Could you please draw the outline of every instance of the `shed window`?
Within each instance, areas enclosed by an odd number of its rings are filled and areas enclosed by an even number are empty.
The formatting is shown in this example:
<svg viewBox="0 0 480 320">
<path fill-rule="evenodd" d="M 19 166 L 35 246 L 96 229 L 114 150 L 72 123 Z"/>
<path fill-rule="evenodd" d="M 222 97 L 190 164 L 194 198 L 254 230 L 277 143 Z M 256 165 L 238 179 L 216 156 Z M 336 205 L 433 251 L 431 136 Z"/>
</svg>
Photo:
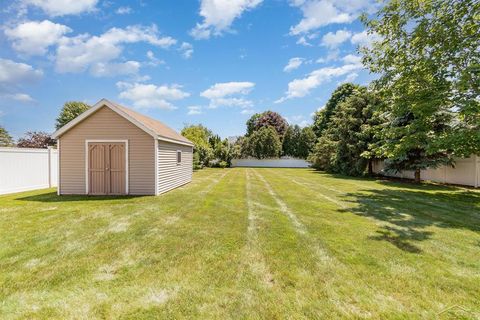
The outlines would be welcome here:
<svg viewBox="0 0 480 320">
<path fill-rule="evenodd" d="M 177 164 L 180 164 L 182 159 L 181 159 L 182 157 L 182 153 L 179 149 L 177 152 Z"/>
</svg>

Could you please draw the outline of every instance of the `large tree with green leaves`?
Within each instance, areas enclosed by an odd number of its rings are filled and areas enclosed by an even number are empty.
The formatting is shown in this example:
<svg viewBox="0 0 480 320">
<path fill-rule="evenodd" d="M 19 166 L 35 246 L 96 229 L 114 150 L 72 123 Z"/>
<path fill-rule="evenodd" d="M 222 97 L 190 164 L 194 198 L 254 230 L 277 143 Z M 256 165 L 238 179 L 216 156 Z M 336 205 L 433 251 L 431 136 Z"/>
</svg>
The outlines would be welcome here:
<svg viewBox="0 0 480 320">
<path fill-rule="evenodd" d="M 12 137 L 10 135 L 6 129 L 1 126 L 0 127 L 0 147 L 10 147 L 14 146 L 14 142 Z"/>
<path fill-rule="evenodd" d="M 272 111 L 266 111 L 259 114 L 254 114 L 247 122 L 247 136 L 249 136 L 254 132 L 260 129 L 265 127 L 270 126 L 274 128 L 282 140 L 288 127 L 288 123 L 279 113 Z"/>
<path fill-rule="evenodd" d="M 59 115 L 56 120 L 56 127 L 57 131 L 59 129 L 69 122 L 74 119 L 81 114 L 91 108 L 90 107 L 90 106 L 82 102 L 74 101 L 69 101 L 64 104 L 61 110 Z"/>
<path fill-rule="evenodd" d="M 335 113 L 336 107 L 354 92 L 358 87 L 357 85 L 350 83 L 344 83 L 336 88 L 329 99 L 325 105 L 325 107 L 315 112 L 313 119 L 314 121 L 313 126 L 313 130 L 318 138 L 321 136 L 323 131 L 329 126 L 330 119 Z"/>
<path fill-rule="evenodd" d="M 344 101 L 337 106 L 336 110 L 327 127 L 323 132 L 310 156 L 310 159 L 315 167 L 332 172 L 355 176 L 362 175 L 367 168 L 367 164 L 374 158 L 370 152 L 371 148 L 376 145 L 378 133 L 382 123 L 381 119 L 381 100 L 375 93 L 368 90 L 364 87 L 359 87 Z M 372 166 L 368 166 L 369 172 Z"/>
<path fill-rule="evenodd" d="M 181 132 L 182 135 L 194 143 L 194 166 L 196 169 L 201 168 L 204 166 L 208 166 L 209 162 L 213 157 L 213 150 L 211 145 L 210 140 L 213 136 L 212 132 L 207 128 L 200 124 L 196 125 L 188 125 L 183 128 Z"/>
<path fill-rule="evenodd" d="M 282 144 L 279 136 L 276 130 L 271 126 L 265 126 L 253 132 L 250 136 L 245 139 L 246 148 L 246 152 L 248 156 L 254 157 L 258 159 L 271 158 L 275 158 L 280 156 L 282 149 Z"/>
<path fill-rule="evenodd" d="M 373 19 L 363 18 L 370 34 L 380 38 L 369 47 L 360 49 L 364 55 L 364 62 L 372 71 L 381 75 L 375 84 L 385 101 L 386 111 L 390 124 L 382 130 L 383 143 L 378 146 L 375 151 L 377 156 L 386 158 L 387 170 L 414 170 L 416 180 L 420 181 L 420 169 L 451 163 L 453 156 L 468 156 L 472 153 L 480 153 L 480 102 L 479 95 L 480 61 L 479 22 L 480 2 L 473 0 L 452 1 L 448 0 L 393 0 L 386 3 Z"/>
<path fill-rule="evenodd" d="M 312 150 L 314 145 L 315 145 L 316 137 L 311 127 L 306 127 L 302 128 L 297 125 L 292 125 L 294 126 L 289 126 L 285 134 L 283 142 L 283 155 L 299 158 L 306 159 L 308 155 Z"/>
</svg>

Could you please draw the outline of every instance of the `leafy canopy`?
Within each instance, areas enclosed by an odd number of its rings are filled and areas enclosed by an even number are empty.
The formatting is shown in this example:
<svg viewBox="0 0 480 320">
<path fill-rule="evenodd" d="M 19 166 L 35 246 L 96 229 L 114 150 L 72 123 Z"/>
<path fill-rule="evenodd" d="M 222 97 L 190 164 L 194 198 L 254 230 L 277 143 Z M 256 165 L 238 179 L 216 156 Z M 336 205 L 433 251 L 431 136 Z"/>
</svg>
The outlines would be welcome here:
<svg viewBox="0 0 480 320">
<path fill-rule="evenodd" d="M 75 101 L 65 102 L 59 115 L 56 120 L 56 127 L 57 131 L 59 129 L 69 122 L 74 119 L 81 114 L 91 108 L 90 107 L 90 106 L 82 102 Z"/>
<path fill-rule="evenodd" d="M 455 1 L 447 0 L 394 0 L 385 4 L 374 19 L 363 18 L 370 34 L 377 34 L 381 40 L 374 42 L 371 47 L 361 49 L 364 54 L 364 62 L 372 72 L 380 74 L 380 78 L 375 82 L 375 86 L 385 101 L 385 110 L 389 123 L 382 131 L 383 142 L 374 149 L 376 156 L 386 158 L 389 169 L 396 170 L 418 170 L 452 162 L 452 156 L 468 156 L 473 153 L 480 153 L 480 101 L 479 97 L 480 45 L 479 39 L 480 29 L 479 18 L 480 2 L 472 0 Z"/>
<path fill-rule="evenodd" d="M 283 154 L 287 156 L 298 158 L 306 159 L 308 155 L 312 150 L 314 145 L 315 145 L 316 137 L 311 127 L 300 128 L 297 124 L 293 126 L 289 126 L 285 134 L 283 142 Z"/>
<path fill-rule="evenodd" d="M 12 137 L 10 135 L 6 129 L 1 126 L 0 127 L 0 147 L 10 147 L 14 146 L 14 142 Z"/>
<path fill-rule="evenodd" d="M 355 91 L 358 87 L 357 85 L 350 83 L 344 83 L 335 89 L 330 98 L 325 105 L 325 107 L 315 113 L 313 118 L 314 122 L 313 125 L 313 129 L 318 138 L 321 136 L 323 131 L 327 128 L 331 118 L 334 114 L 338 104 L 342 102 Z"/>
<path fill-rule="evenodd" d="M 377 95 L 363 87 L 359 87 L 347 98 L 336 107 L 335 113 L 331 118 L 322 134 L 309 158 L 315 167 L 332 172 L 356 176 L 363 174 L 371 157 L 369 152 L 371 147 L 377 142 L 376 136 L 382 122 L 379 109 L 381 105 L 381 101 Z"/>
<path fill-rule="evenodd" d="M 282 149 L 282 144 L 279 136 L 277 132 L 273 127 L 269 126 L 265 126 L 253 132 L 251 136 L 246 138 L 246 151 L 245 153 L 249 156 L 254 157 L 258 159 L 271 158 L 275 158 L 280 156 Z"/>
<path fill-rule="evenodd" d="M 288 127 L 288 123 L 279 113 L 271 111 L 266 111 L 259 114 L 254 114 L 247 122 L 247 136 L 250 136 L 253 132 L 265 127 L 269 126 L 274 128 L 281 139 L 283 138 Z"/>
</svg>

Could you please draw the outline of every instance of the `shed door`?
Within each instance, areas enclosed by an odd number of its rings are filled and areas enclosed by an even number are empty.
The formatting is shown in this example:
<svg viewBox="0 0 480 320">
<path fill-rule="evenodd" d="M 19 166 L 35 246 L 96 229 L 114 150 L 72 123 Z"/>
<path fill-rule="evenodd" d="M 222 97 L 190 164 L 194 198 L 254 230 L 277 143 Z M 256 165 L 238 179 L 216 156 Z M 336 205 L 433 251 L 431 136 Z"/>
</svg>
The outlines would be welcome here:
<svg viewBox="0 0 480 320">
<path fill-rule="evenodd" d="M 125 151 L 125 143 L 89 143 L 88 150 L 88 174 L 89 194 L 96 195 L 118 195 L 126 193 L 126 174 Z"/>
</svg>

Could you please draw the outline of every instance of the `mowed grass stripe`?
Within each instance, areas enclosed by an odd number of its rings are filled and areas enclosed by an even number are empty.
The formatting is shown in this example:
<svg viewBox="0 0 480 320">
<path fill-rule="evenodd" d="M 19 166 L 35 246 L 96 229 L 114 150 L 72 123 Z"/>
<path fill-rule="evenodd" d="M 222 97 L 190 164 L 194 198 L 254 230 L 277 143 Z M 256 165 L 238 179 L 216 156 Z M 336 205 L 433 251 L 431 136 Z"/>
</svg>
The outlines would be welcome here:
<svg viewBox="0 0 480 320">
<path fill-rule="evenodd" d="M 456 275 L 460 272 L 472 275 L 477 274 L 479 263 L 471 258 L 479 253 L 478 247 L 470 244 L 480 241 L 478 232 L 455 228 L 444 230 L 445 226 L 438 228 L 436 224 L 437 220 L 416 216 L 418 211 L 414 211 L 411 221 L 403 216 L 391 213 L 405 209 L 404 204 L 393 203 L 386 205 L 381 202 L 374 207 L 362 207 L 354 213 L 370 218 L 364 221 L 343 210 L 338 210 L 318 225 L 322 213 L 326 214 L 328 210 L 316 210 L 317 205 L 306 199 L 315 199 L 315 192 L 327 192 L 324 188 L 301 189 L 296 192 L 288 192 L 291 187 L 291 180 L 298 177 L 285 172 L 273 174 L 272 170 L 265 169 L 268 179 L 284 191 L 283 195 L 292 201 L 296 198 L 309 203 L 305 208 L 310 207 L 312 213 L 316 211 L 318 216 L 306 224 L 321 233 L 321 237 L 342 261 L 352 265 L 365 280 L 390 293 L 386 297 L 394 297 L 407 309 L 412 305 L 426 305 L 432 312 L 444 309 L 445 305 L 458 299 L 470 306 L 473 300 L 469 298 L 474 290 L 474 281 L 464 282 Z M 417 301 L 424 289 L 423 284 L 427 283 L 435 289 L 430 297 Z M 410 253 L 409 247 L 415 242 L 413 249 L 421 248 L 423 250 Z M 398 246 L 401 250 L 384 245 L 389 242 Z M 410 294 L 399 293 L 397 287 L 401 287 Z M 438 279 L 442 279 L 443 286 L 437 287 Z M 339 222 L 334 228 L 327 228 L 333 223 Z M 306 220 L 310 215 L 299 215 Z M 459 237 L 466 237 L 464 241 L 458 241 Z M 300 171 L 299 175 L 309 171 Z M 476 226 L 470 226 L 474 231 Z M 436 217 L 438 213 L 431 216 Z"/>
<path fill-rule="evenodd" d="M 178 288 L 175 298 L 146 312 L 143 307 L 131 312 L 130 316 L 135 318 L 155 315 L 168 318 L 176 318 L 181 316 L 201 318 L 209 317 L 222 318 L 238 309 L 242 309 L 241 291 L 237 287 L 237 267 L 241 262 L 241 251 L 245 242 L 246 212 L 242 195 L 245 182 L 240 172 L 229 171 L 224 179 L 214 186 L 211 194 L 205 196 L 201 202 L 178 223 L 175 236 L 170 237 L 165 239 L 162 248 L 168 249 L 172 257 L 167 260 L 170 264 L 167 273 L 164 269 L 161 274 L 165 281 Z M 164 264 L 159 261 L 156 265 L 160 266 Z"/>
<path fill-rule="evenodd" d="M 350 270 L 342 263 L 331 254 L 320 239 L 312 237 L 308 229 L 297 215 L 297 211 L 292 211 L 284 201 L 281 195 L 277 194 L 270 184 L 261 174 L 266 170 L 256 169 L 255 172 L 257 177 L 264 185 L 266 190 L 277 205 L 280 214 L 284 215 L 289 218 L 290 223 L 298 235 L 299 239 L 304 243 L 304 249 L 308 252 L 316 267 L 317 276 L 321 275 L 321 281 L 327 296 L 327 300 L 334 313 L 342 317 L 360 317 L 370 315 L 368 309 L 363 308 L 360 302 L 362 300 L 368 301 L 376 298 L 373 295 L 375 289 L 365 282 L 359 277 L 352 281 L 352 270 Z M 339 299 L 341 290 L 347 290 L 349 293 L 349 299 Z M 325 305 L 318 305 L 319 309 L 325 308 Z M 363 282 L 363 287 L 357 285 Z"/>
</svg>

